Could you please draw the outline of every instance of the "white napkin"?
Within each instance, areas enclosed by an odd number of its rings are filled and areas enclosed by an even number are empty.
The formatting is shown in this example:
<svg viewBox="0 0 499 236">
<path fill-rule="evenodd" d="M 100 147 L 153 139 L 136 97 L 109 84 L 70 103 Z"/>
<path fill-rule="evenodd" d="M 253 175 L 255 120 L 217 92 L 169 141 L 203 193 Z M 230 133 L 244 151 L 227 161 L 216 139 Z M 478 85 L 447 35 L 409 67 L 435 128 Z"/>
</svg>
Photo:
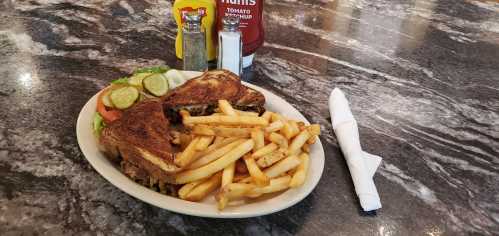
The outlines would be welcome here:
<svg viewBox="0 0 499 236">
<path fill-rule="evenodd" d="M 356 192 L 359 198 L 361 206 L 365 212 L 381 208 L 381 203 L 375 184 L 374 186 L 373 176 L 381 162 L 381 157 L 362 151 L 359 139 L 357 123 L 353 115 L 343 92 L 336 87 L 332 92 L 329 98 L 329 107 L 331 115 L 331 119 L 333 128 L 348 166 L 350 173 L 352 177 Z"/>
</svg>

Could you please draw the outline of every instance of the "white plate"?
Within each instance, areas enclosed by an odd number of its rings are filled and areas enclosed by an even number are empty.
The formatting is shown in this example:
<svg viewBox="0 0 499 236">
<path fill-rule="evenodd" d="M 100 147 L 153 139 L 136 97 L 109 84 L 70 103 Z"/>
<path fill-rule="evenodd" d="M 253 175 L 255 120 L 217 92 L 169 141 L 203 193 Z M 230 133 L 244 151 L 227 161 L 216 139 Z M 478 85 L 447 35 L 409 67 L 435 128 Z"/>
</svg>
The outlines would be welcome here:
<svg viewBox="0 0 499 236">
<path fill-rule="evenodd" d="M 259 216 L 273 213 L 287 208 L 297 203 L 303 199 L 314 189 L 321 177 L 324 167 L 325 160 L 323 147 L 319 139 L 311 148 L 309 172 L 305 182 L 301 187 L 287 190 L 274 197 L 243 205 L 234 206 L 230 206 L 222 211 L 218 211 L 213 197 L 209 197 L 203 202 L 198 203 L 186 201 L 158 193 L 136 183 L 121 173 L 119 169 L 106 159 L 106 157 L 98 150 L 98 140 L 94 135 L 92 129 L 93 116 L 96 109 L 96 105 L 97 93 L 88 101 L 82 109 L 78 117 L 76 129 L 78 142 L 81 150 L 86 158 L 96 171 L 114 185 L 123 191 L 132 196 L 150 204 L 175 212 L 195 216 L 217 218 L 241 218 Z M 244 84 L 263 93 L 266 99 L 266 103 L 265 108 L 272 111 L 278 112 L 290 118 L 308 123 L 304 116 L 291 105 L 281 98 L 270 92 L 257 86 L 246 83 Z M 192 77 L 199 74 L 186 72 L 187 76 Z"/>
</svg>

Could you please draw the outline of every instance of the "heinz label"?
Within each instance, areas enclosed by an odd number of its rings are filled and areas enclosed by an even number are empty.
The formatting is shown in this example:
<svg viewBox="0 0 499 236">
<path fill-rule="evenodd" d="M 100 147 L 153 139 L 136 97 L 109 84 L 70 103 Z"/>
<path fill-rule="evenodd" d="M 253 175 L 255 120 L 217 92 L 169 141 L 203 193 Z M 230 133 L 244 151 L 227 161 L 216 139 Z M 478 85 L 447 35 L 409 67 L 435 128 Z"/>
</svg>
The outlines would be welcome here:
<svg viewBox="0 0 499 236">
<path fill-rule="evenodd" d="M 243 49 L 243 55 L 246 56 L 255 52 L 257 48 L 263 44 L 264 36 L 262 21 L 263 9 L 263 0 L 217 0 L 217 24 L 218 32 L 222 27 L 222 18 L 228 16 L 234 16 L 240 18 L 240 29 L 242 33 Z"/>
</svg>

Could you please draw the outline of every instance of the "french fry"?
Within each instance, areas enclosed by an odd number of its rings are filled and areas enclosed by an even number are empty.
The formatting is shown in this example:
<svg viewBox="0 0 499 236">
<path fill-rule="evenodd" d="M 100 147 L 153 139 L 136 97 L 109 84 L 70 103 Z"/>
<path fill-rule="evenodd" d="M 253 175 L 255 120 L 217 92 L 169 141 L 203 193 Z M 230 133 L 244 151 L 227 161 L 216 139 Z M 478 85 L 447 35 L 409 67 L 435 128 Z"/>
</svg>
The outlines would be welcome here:
<svg viewBox="0 0 499 236">
<path fill-rule="evenodd" d="M 288 154 L 293 154 L 299 151 L 301 148 L 307 141 L 311 136 L 310 132 L 306 129 L 302 131 L 295 137 L 294 137 L 288 149 Z"/>
<path fill-rule="evenodd" d="M 253 151 L 255 151 L 263 147 L 264 147 L 265 143 L 264 142 L 264 133 L 261 129 L 257 128 L 251 131 L 251 137 L 255 143 Z"/>
<path fill-rule="evenodd" d="M 273 165 L 270 167 L 264 170 L 265 175 L 269 177 L 270 178 L 274 178 L 278 176 L 283 173 L 287 172 L 287 171 L 292 169 L 299 165 L 301 162 L 297 155 L 291 155 L 293 156 L 289 156 Z"/>
<path fill-rule="evenodd" d="M 235 109 L 234 109 L 236 113 L 240 116 L 250 116 L 257 117 L 260 115 L 256 112 L 243 111 Z"/>
<path fill-rule="evenodd" d="M 280 149 L 265 155 L 259 158 L 256 162 L 260 168 L 266 168 L 281 160 L 286 157 L 286 149 Z"/>
<path fill-rule="evenodd" d="M 217 207 L 220 211 L 224 209 L 228 203 L 229 201 L 229 196 L 228 198 L 226 191 L 227 193 L 226 186 L 225 188 L 221 188 L 215 196 L 215 199 L 217 203 Z"/>
<path fill-rule="evenodd" d="M 193 161 L 194 161 L 196 149 L 196 147 L 200 139 L 201 138 L 195 138 L 195 139 L 191 141 L 191 142 L 180 155 L 176 156 L 175 160 L 174 158 L 174 163 L 179 166 L 182 167 L 184 167 L 188 165 Z"/>
<path fill-rule="evenodd" d="M 179 113 L 183 120 L 184 118 L 185 120 L 185 118 L 190 116 L 190 113 L 186 110 L 180 110 Z"/>
<path fill-rule="evenodd" d="M 284 123 L 283 127 L 280 132 L 281 132 L 281 134 L 289 140 L 290 139 L 297 135 L 300 131 L 296 122 L 292 121 L 289 121 Z"/>
<path fill-rule="evenodd" d="M 237 179 L 239 180 L 236 182 L 241 183 L 251 183 L 253 179 L 252 178 L 251 176 L 247 176 L 244 178 Z"/>
<path fill-rule="evenodd" d="M 185 196 L 185 200 L 192 201 L 200 201 L 210 193 L 220 186 L 222 174 L 221 172 L 218 172 L 211 177 L 207 180 L 201 183 L 195 187 Z"/>
<path fill-rule="evenodd" d="M 271 118 L 271 122 L 274 122 L 279 120 L 286 121 L 286 119 L 281 115 L 277 113 L 272 113 Z"/>
<path fill-rule="evenodd" d="M 216 136 L 213 142 L 213 144 L 217 144 L 222 142 L 225 138 L 226 137 Z"/>
<path fill-rule="evenodd" d="M 194 187 L 195 187 L 206 180 L 207 179 L 201 179 L 190 183 L 188 183 L 184 185 L 178 190 L 178 194 L 181 199 L 185 199 L 188 193 L 190 193 Z"/>
<path fill-rule="evenodd" d="M 252 177 L 246 174 L 235 174 L 233 180 L 233 182 L 239 182 L 244 179 L 249 178 L 247 177 L 251 178 Z"/>
<path fill-rule="evenodd" d="M 249 172 L 252 178 L 258 187 L 259 186 L 265 186 L 269 184 L 270 183 L 270 179 L 263 173 L 257 165 L 254 159 L 249 155 L 244 155 L 243 159 L 245 162 Z"/>
<path fill-rule="evenodd" d="M 199 125 L 195 125 L 192 130 L 192 133 L 196 135 L 221 136 L 219 137 L 230 137 L 249 138 L 251 135 L 251 128 L 226 127 L 218 126 Z"/>
<path fill-rule="evenodd" d="M 275 121 L 271 123 L 265 128 L 265 132 L 271 133 L 269 132 L 275 132 L 281 130 L 283 128 L 284 124 L 282 120 L 278 120 L 276 121 Z"/>
<path fill-rule="evenodd" d="M 279 146 L 278 145 L 274 143 L 271 143 L 259 149 L 252 154 L 252 157 L 256 159 L 258 159 L 258 158 L 268 154 L 278 149 Z"/>
<path fill-rule="evenodd" d="M 222 182 L 221 186 L 222 188 L 227 185 L 231 183 L 232 183 L 234 177 L 235 167 L 235 163 L 236 162 L 232 163 L 223 169 L 222 176 Z"/>
<path fill-rule="evenodd" d="M 271 179 L 269 185 L 264 187 L 256 187 L 251 189 L 244 194 L 247 195 L 245 196 L 255 198 L 253 197 L 258 197 L 264 194 L 269 193 L 281 191 L 286 189 L 289 188 L 289 184 L 291 180 L 291 176 L 285 175 L 285 176 L 273 179 Z"/>
<path fill-rule="evenodd" d="M 314 144 L 316 142 L 317 136 L 315 135 L 311 135 L 311 137 L 307 140 L 306 144 Z"/>
<path fill-rule="evenodd" d="M 268 121 L 266 122 L 270 122 L 271 118 L 273 112 L 267 111 L 265 111 L 260 117 L 265 119 L 266 120 Z"/>
<path fill-rule="evenodd" d="M 236 137 L 232 137 L 230 138 L 225 138 L 221 141 L 219 143 L 215 143 L 215 142 L 209 146 L 208 147 L 207 149 L 201 152 L 198 152 L 199 156 L 203 156 L 219 148 L 224 146 L 237 140 L 239 140 L 240 139 Z"/>
<path fill-rule="evenodd" d="M 190 170 L 198 168 L 215 160 L 216 160 L 232 150 L 240 144 L 244 142 L 244 140 L 237 140 L 224 146 L 205 155 L 198 158 L 197 160 L 187 167 L 187 169 L 191 169 Z"/>
<path fill-rule="evenodd" d="M 197 143 L 196 148 L 197 151 L 202 151 L 206 149 L 212 142 L 214 138 L 214 136 L 204 136 L 200 137 Z"/>
<path fill-rule="evenodd" d="M 178 184 L 182 184 L 194 181 L 199 179 L 204 178 L 217 172 L 221 170 L 233 162 L 237 160 L 247 153 L 251 151 L 254 145 L 254 140 L 248 139 L 242 143 L 235 147 L 235 148 L 216 160 L 204 166 L 200 167 L 196 169 L 188 170 L 180 173 L 175 176 L 175 182 Z"/>
<path fill-rule="evenodd" d="M 232 116 L 238 116 L 238 114 L 236 112 L 227 100 L 218 100 L 218 104 L 219 108 L 225 115 Z"/>
<path fill-rule="evenodd" d="M 298 166 L 289 184 L 290 187 L 293 188 L 301 186 L 304 182 L 308 171 L 309 165 L 309 155 L 305 153 L 302 153 L 299 157 L 299 158 L 301 162 Z"/>
<path fill-rule="evenodd" d="M 237 183 L 231 183 L 221 189 L 215 196 L 216 202 L 217 200 L 217 205 L 219 210 L 223 210 L 226 206 L 230 199 L 240 198 L 245 196 L 245 194 L 255 187 L 255 186 L 251 184 Z"/>
<path fill-rule="evenodd" d="M 192 142 L 193 138 L 193 136 L 189 134 L 180 133 L 179 138 L 181 150 L 185 150 L 186 147 Z"/>
<path fill-rule="evenodd" d="M 310 125 L 306 127 L 308 131 L 309 131 L 311 135 L 320 135 L 320 125 L 318 124 L 313 124 L 311 125 Z"/>
<path fill-rule="evenodd" d="M 206 124 L 223 125 L 239 125 L 260 126 L 268 126 L 268 121 L 261 117 L 239 116 L 228 116 L 224 115 L 222 116 L 190 116 L 183 118 L 184 125 Z"/>
<path fill-rule="evenodd" d="M 310 144 L 306 143 L 302 146 L 302 151 L 306 153 L 310 153 Z"/>
<path fill-rule="evenodd" d="M 269 140 L 274 143 L 278 144 L 280 147 L 288 149 L 288 141 L 285 137 L 280 134 L 273 132 L 268 135 L 268 140 Z"/>
<path fill-rule="evenodd" d="M 246 165 L 243 160 L 239 159 L 240 160 L 236 161 L 236 172 L 242 174 L 246 174 L 248 173 L 248 169 L 247 169 Z"/>
</svg>

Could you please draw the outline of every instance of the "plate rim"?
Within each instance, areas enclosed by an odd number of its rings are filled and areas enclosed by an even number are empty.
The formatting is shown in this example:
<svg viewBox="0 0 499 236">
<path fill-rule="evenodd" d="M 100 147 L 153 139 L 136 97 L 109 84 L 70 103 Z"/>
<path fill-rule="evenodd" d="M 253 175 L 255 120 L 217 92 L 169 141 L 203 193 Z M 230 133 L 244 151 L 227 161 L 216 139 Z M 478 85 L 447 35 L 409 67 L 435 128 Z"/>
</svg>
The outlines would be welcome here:
<svg viewBox="0 0 499 236">
<path fill-rule="evenodd" d="M 113 166 L 114 170 L 118 172 L 121 176 L 116 176 L 115 172 L 107 170 L 109 166 L 101 165 L 100 161 L 104 162 L 109 162 L 107 159 L 98 161 L 99 157 L 88 157 L 89 154 L 86 146 L 82 144 L 83 129 L 87 126 L 87 129 L 91 130 L 91 124 L 84 124 L 83 120 L 89 115 L 85 111 L 95 106 L 95 101 L 100 90 L 90 98 L 81 109 L 76 124 L 76 134 L 79 147 L 81 152 L 85 158 L 93 168 L 99 174 L 110 183 L 122 191 L 137 199 L 152 205 L 163 209 L 181 214 L 209 218 L 246 218 L 266 215 L 281 211 L 295 205 L 307 197 L 317 186 L 323 174 L 325 163 L 325 157 L 323 145 L 320 139 L 313 145 L 313 149 L 316 153 L 312 158 L 317 158 L 319 163 L 316 178 L 312 179 L 308 176 L 307 180 L 312 181 L 307 189 L 303 189 L 304 185 L 295 189 L 289 189 L 270 199 L 276 198 L 288 191 L 297 191 L 293 197 L 288 201 L 271 208 L 258 212 L 218 211 L 214 205 L 213 208 L 216 212 L 208 211 L 206 212 L 195 210 L 197 204 L 203 204 L 199 203 L 191 202 L 162 194 L 156 192 L 134 182 Z M 256 85 L 245 82 L 242 84 L 278 99 L 292 107 L 303 119 L 305 123 L 309 124 L 309 122 L 301 112 L 282 98 L 267 90 Z M 181 210 L 179 207 L 167 207 L 156 202 L 165 196 L 174 203 L 185 204 L 189 206 Z M 120 183 L 122 177 L 132 184 Z M 144 193 L 150 194 L 150 196 L 144 197 Z"/>
</svg>

